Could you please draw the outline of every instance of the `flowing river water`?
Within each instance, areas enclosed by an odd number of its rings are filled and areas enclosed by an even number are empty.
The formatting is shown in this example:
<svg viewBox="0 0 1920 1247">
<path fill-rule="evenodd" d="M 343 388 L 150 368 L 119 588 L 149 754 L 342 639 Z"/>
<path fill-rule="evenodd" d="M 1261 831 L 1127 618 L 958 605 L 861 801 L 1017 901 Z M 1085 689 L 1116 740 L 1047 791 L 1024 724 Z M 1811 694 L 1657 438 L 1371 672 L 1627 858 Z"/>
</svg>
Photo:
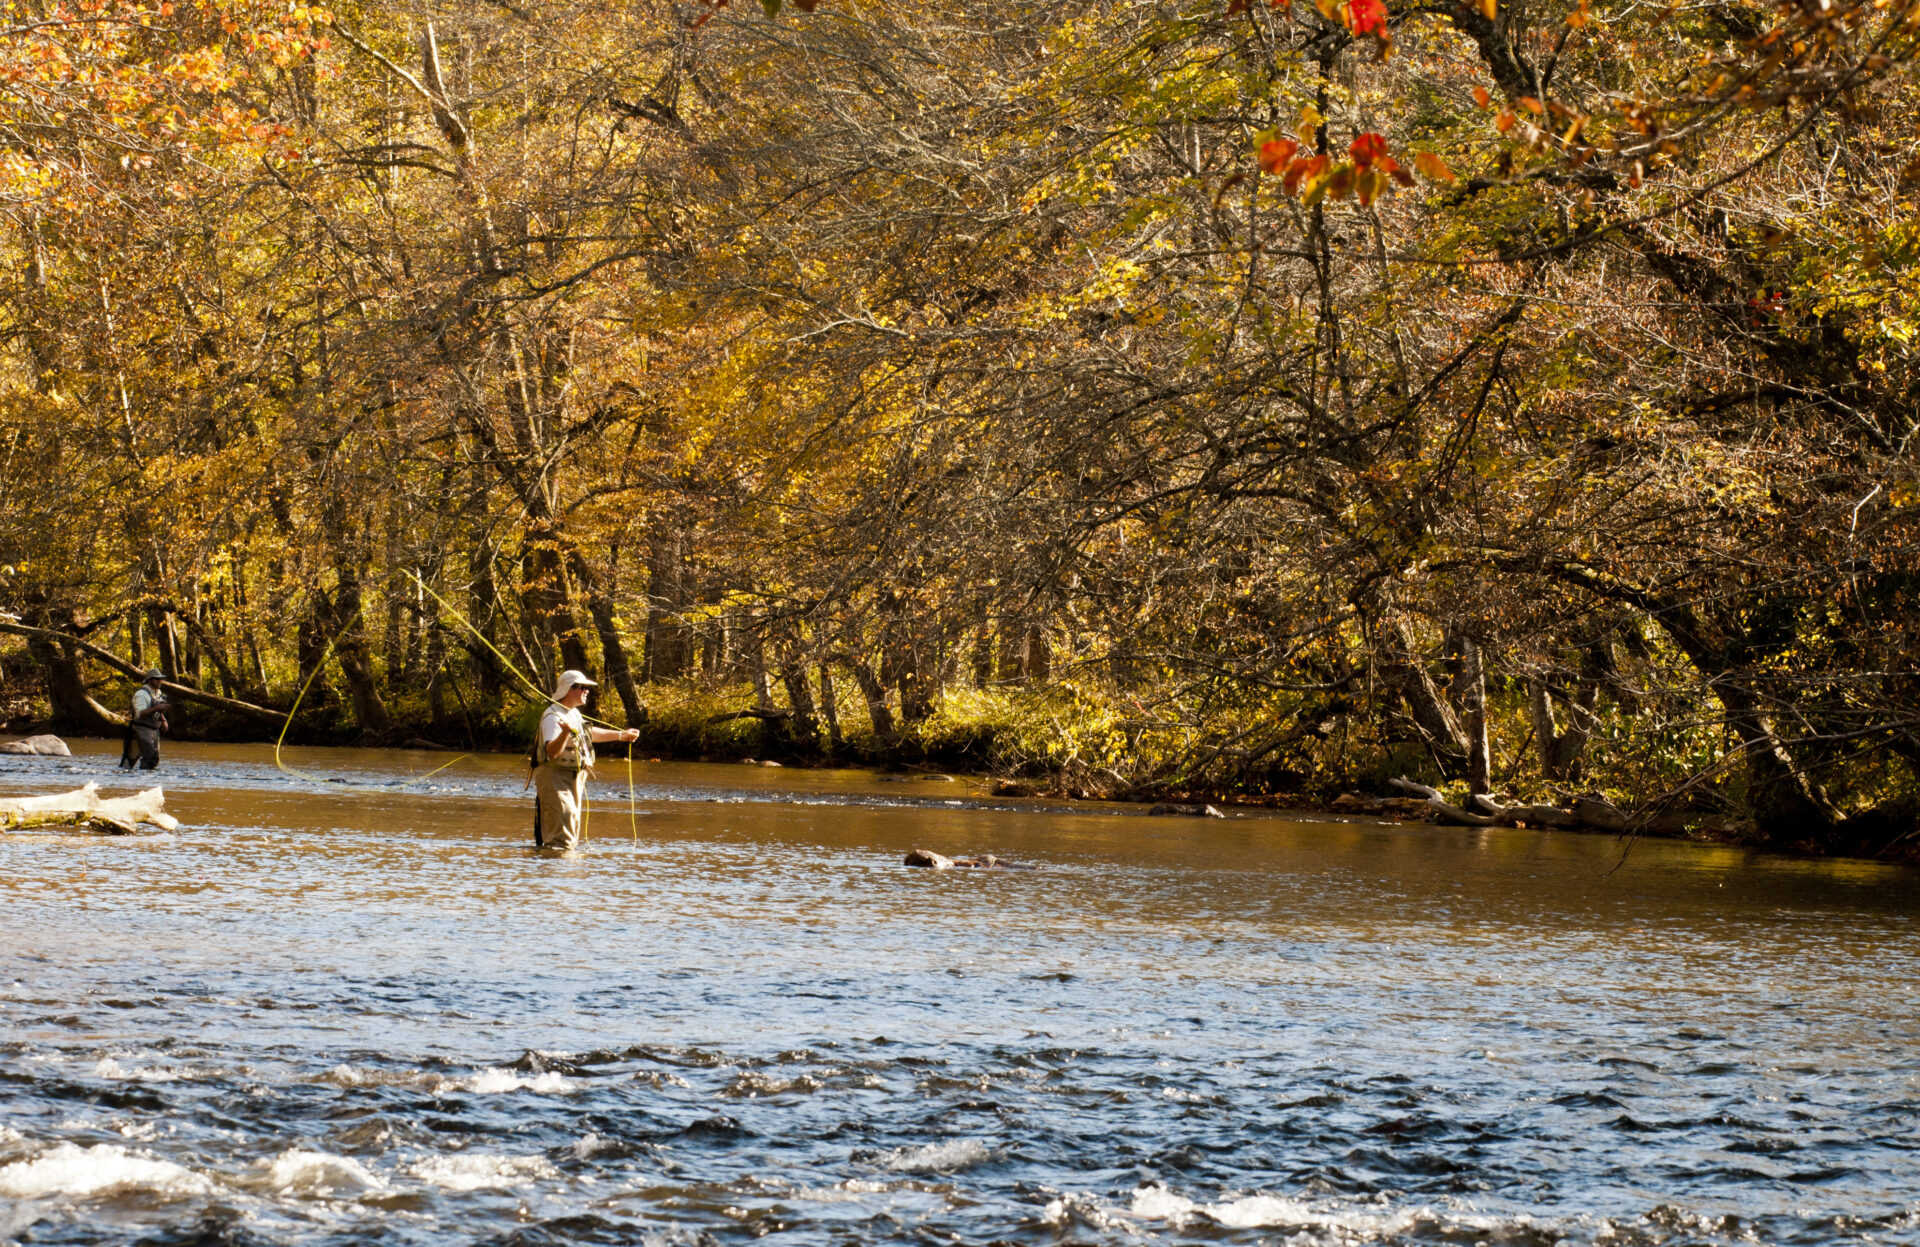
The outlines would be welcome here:
<svg viewBox="0 0 1920 1247">
<path fill-rule="evenodd" d="M 638 815 L 629 819 L 623 763 L 603 761 L 586 853 L 563 859 L 533 853 L 521 762 L 415 753 L 289 750 L 290 775 L 261 747 L 168 745 L 160 773 L 181 832 L 114 839 L 43 833 L 0 836 L 0 1243 L 327 1244 L 1062 1243 L 1716 1244 L 1920 1241 L 1920 894 L 1908 869 L 1661 842 L 1624 846 L 1608 837 L 1260 817 L 1191 821 L 980 800 L 972 785 L 737 766 L 637 764 Z M 49 792 L 97 779 L 111 796 L 136 787 L 111 769 L 118 745 L 82 741 L 74 759 L 0 758 L 0 793 Z M 1035 870 L 927 872 L 900 865 L 909 848 L 1001 854 Z"/>
</svg>

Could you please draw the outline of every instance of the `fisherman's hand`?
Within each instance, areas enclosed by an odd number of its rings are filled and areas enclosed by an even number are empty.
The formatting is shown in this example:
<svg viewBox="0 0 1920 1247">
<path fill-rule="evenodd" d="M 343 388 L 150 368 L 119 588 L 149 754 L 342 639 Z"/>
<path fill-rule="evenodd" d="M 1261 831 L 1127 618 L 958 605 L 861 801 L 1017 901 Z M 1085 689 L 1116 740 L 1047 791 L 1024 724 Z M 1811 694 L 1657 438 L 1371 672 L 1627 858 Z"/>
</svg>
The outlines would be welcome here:
<svg viewBox="0 0 1920 1247">
<path fill-rule="evenodd" d="M 637 728 L 628 728 L 623 731 L 621 735 L 622 740 L 629 743 L 636 742 L 640 734 Z"/>
</svg>

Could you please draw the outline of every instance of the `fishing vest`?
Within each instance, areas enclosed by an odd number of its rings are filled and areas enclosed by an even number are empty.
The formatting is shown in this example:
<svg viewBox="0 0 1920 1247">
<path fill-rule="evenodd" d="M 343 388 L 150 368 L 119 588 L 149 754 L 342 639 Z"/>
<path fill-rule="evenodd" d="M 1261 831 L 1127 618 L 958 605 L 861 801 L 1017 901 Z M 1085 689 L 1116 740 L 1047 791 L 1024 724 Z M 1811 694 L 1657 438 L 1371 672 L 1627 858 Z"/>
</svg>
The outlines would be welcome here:
<svg viewBox="0 0 1920 1247">
<path fill-rule="evenodd" d="M 544 735 L 545 714 L 536 728 L 529 756 L 530 764 L 536 768 L 543 764 L 552 765 L 562 770 L 575 772 L 591 769 L 595 759 L 590 729 L 584 728 L 571 734 L 557 757 L 547 758 Z"/>
</svg>

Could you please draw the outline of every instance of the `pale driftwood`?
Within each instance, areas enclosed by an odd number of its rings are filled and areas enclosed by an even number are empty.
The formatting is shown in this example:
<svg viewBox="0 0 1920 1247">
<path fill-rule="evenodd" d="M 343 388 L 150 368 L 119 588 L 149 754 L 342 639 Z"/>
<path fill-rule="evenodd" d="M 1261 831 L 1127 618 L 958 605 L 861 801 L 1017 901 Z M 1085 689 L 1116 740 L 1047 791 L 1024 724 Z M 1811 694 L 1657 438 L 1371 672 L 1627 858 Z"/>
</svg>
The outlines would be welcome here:
<svg viewBox="0 0 1920 1247">
<path fill-rule="evenodd" d="M 134 834 L 140 824 L 148 824 L 170 832 L 178 829 L 178 821 L 163 811 L 164 797 L 163 788 L 155 787 L 129 797 L 103 799 L 98 794 L 98 784 L 88 783 L 85 787 L 64 793 L 38 797 L 0 798 L 0 830 L 70 826 L 102 834 Z"/>
</svg>

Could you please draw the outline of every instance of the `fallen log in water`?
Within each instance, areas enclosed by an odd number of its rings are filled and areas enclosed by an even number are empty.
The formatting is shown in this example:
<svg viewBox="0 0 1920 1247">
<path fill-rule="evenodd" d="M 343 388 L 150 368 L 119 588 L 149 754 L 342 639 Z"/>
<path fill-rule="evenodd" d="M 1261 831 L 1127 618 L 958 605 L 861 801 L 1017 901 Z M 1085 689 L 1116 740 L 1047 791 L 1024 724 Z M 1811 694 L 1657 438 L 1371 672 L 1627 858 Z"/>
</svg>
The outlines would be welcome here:
<svg viewBox="0 0 1920 1247">
<path fill-rule="evenodd" d="M 98 794 L 98 784 L 88 783 L 85 787 L 65 793 L 39 797 L 0 798 L 0 830 L 70 826 L 101 834 L 134 834 L 140 824 L 149 824 L 169 832 L 177 830 L 178 820 L 163 812 L 164 792 L 159 786 L 129 797 L 102 799 Z"/>
<path fill-rule="evenodd" d="M 1494 816 L 1469 812 L 1446 801 L 1443 794 L 1436 789 L 1399 776 L 1389 781 L 1392 786 L 1425 798 L 1438 821 L 1469 826 L 1494 826 L 1498 820 Z"/>
<path fill-rule="evenodd" d="M 1470 826 L 1526 826 L 1636 834 L 1644 832 L 1661 835 L 1686 834 L 1692 822 L 1683 814 L 1635 814 L 1596 797 L 1584 796 L 1576 800 L 1571 809 L 1547 805 L 1501 805 L 1486 794 L 1475 794 L 1469 799 L 1479 812 L 1470 811 L 1449 803 L 1437 789 L 1402 777 L 1389 781 L 1393 787 L 1424 797 L 1436 822 Z"/>
</svg>

